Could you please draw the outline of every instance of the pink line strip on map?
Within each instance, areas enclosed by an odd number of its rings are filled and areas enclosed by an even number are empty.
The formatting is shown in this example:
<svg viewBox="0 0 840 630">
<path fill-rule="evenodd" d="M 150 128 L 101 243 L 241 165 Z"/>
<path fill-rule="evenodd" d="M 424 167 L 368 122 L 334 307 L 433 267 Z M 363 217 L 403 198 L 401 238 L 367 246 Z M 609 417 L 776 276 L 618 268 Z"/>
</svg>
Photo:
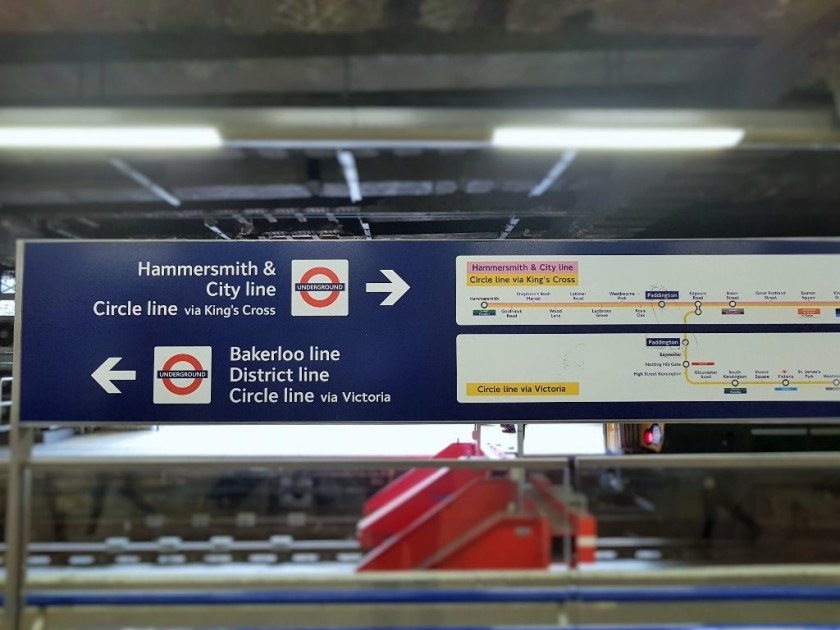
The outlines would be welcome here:
<svg viewBox="0 0 840 630">
<path fill-rule="evenodd" d="M 472 261 L 467 264 L 467 273 L 473 274 L 492 273 L 520 273 L 545 272 L 555 272 L 578 273 L 578 261 L 549 260 L 535 261 L 534 260 L 514 261 Z"/>
</svg>

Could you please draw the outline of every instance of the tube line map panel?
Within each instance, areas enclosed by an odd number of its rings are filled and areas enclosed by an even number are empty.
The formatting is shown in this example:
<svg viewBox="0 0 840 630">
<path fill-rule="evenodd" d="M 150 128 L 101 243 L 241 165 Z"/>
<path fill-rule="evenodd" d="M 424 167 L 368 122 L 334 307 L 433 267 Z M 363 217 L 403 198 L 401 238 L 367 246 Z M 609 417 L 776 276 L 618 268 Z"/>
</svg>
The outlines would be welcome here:
<svg viewBox="0 0 840 630">
<path fill-rule="evenodd" d="M 13 418 L 32 423 L 433 422 L 682 419 L 837 418 L 840 414 L 840 241 L 579 241 L 409 242 L 387 241 L 292 242 L 260 241 L 28 241 L 19 245 Z"/>
</svg>

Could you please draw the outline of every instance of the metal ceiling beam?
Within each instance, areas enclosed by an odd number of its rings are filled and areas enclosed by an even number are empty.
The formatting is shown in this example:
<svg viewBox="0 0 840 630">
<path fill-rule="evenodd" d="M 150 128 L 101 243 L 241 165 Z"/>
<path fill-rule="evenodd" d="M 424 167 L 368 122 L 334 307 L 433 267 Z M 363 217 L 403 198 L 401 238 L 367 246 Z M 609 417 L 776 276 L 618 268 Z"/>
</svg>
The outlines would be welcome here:
<svg viewBox="0 0 840 630">
<path fill-rule="evenodd" d="M 644 160 L 617 160 L 602 176 L 597 185 L 586 191 L 582 191 L 574 204 L 575 216 L 559 217 L 553 221 L 551 231 L 553 235 L 564 238 L 585 238 L 597 220 L 609 215 L 649 188 L 654 177 L 663 178 L 672 166 L 673 156 L 655 156 Z"/>
<path fill-rule="evenodd" d="M 840 150 L 840 132 L 832 110 L 769 110 L 554 109 L 392 108 L 182 108 L 178 109 L 114 108 L 0 108 L 0 125 L 209 125 L 219 128 L 229 148 L 314 148 L 355 150 L 361 148 L 489 148 L 492 129 L 501 126 L 630 126 L 679 127 L 720 126 L 745 128 L 746 136 L 739 148 L 793 148 L 805 150 Z"/>
<path fill-rule="evenodd" d="M 82 216 L 77 216 L 79 217 L 74 217 L 75 220 L 85 226 L 96 229 L 100 227 L 100 224 L 97 222 Z"/>
<path fill-rule="evenodd" d="M 607 84 L 552 87 L 504 87 L 463 90 L 451 89 L 404 90 L 375 92 L 347 92 L 337 85 L 335 91 L 319 93 L 253 92 L 215 94 L 208 91 L 183 95 L 172 94 L 162 95 L 155 94 L 114 96 L 102 93 L 97 84 L 95 72 L 91 71 L 86 82 L 88 88 L 80 91 L 77 80 L 71 87 L 69 74 L 61 79 L 65 82 L 64 97 L 58 92 L 50 91 L 42 81 L 26 95 L 15 91 L 0 91 L 0 106 L 28 107 L 67 106 L 66 90 L 76 90 L 72 105 L 82 108 L 108 106 L 153 108 L 226 107 L 410 107 L 433 108 L 469 107 L 478 108 L 521 107 L 525 104 L 532 108 L 612 108 L 619 106 L 626 108 L 720 108 L 726 105 L 709 87 L 708 82 L 634 85 L 611 85 Z"/>
<path fill-rule="evenodd" d="M 786 26 L 780 34 L 766 38 L 748 53 L 734 56 L 727 65 L 737 70 L 728 70 L 730 78 L 706 90 L 725 102 L 740 107 L 768 108 L 774 106 L 800 75 L 810 56 L 840 30 L 840 8 L 834 3 L 812 3 L 807 5 L 799 24 Z M 552 228 L 552 236 L 599 236 L 595 226 L 601 221 L 633 203 L 634 198 L 666 181 L 670 173 L 680 169 L 685 162 L 679 158 L 667 169 L 641 169 L 621 184 L 611 184 L 609 193 L 599 190 L 580 196 L 575 209 L 586 212 L 571 222 L 556 220 Z M 622 234 L 627 237 L 638 231 L 628 225 Z M 771 140 L 765 143 L 759 141 L 751 143 L 757 148 L 775 143 Z"/>
<path fill-rule="evenodd" d="M 822 3 L 814 2 L 808 4 L 799 24 L 787 25 L 781 34 L 766 39 L 748 54 L 730 60 L 733 66 L 740 69 L 730 73 L 730 79 L 711 89 L 727 102 L 738 107 L 766 108 L 775 107 L 780 99 L 801 75 L 810 56 L 840 32 L 840 6 L 831 2 Z M 589 195 L 582 195 L 575 208 L 587 212 L 570 224 L 556 220 L 551 234 L 556 237 L 581 236 L 599 236 L 593 229 L 602 219 L 630 205 L 635 197 L 666 180 L 669 173 L 679 170 L 684 161 L 677 158 L 669 168 L 641 170 L 623 184 L 623 188 L 611 184 L 611 192 L 594 191 Z M 761 139 L 752 134 L 743 143 L 743 147 L 779 146 L 778 137 Z M 638 230 L 629 229 L 623 235 L 630 236 Z M 818 140 L 814 146 L 830 148 Z M 828 144 L 833 144 L 836 151 L 840 146 L 833 141 Z"/>
<path fill-rule="evenodd" d="M 45 226 L 48 231 L 61 236 L 71 239 L 81 239 L 82 237 L 78 234 L 71 231 L 59 221 L 48 221 Z"/>
<path fill-rule="evenodd" d="M 546 175 L 529 193 L 529 197 L 535 197 L 540 196 L 553 186 L 561 176 L 571 165 L 577 156 L 578 152 L 574 150 L 569 150 L 564 152 L 559 160 L 553 165 Z"/>
<path fill-rule="evenodd" d="M 636 234 L 642 238 L 762 238 L 816 237 L 820 238 L 840 236 L 840 218 L 836 210 L 836 197 L 822 202 L 816 202 L 808 197 L 786 199 L 780 202 L 731 203 L 726 201 L 712 205 L 704 204 L 684 208 L 678 216 L 671 215 L 655 223 L 649 223 Z"/>
<path fill-rule="evenodd" d="M 513 32 L 500 28 L 447 32 L 418 28 L 391 28 L 351 34 L 284 33 L 238 34 L 221 31 L 192 29 L 186 38 L 182 32 L 4 32 L 0 42 L 0 63 L 82 62 L 98 64 L 103 61 L 210 60 L 241 58 L 295 58 L 316 56 L 493 53 L 586 50 L 671 50 L 716 47 L 745 50 L 757 42 L 753 37 L 718 35 L 620 33 L 607 33 L 578 28 L 542 33 Z M 395 0 L 400 5 L 409 4 L 403 0 Z"/>
<path fill-rule="evenodd" d="M 0 64 L 0 83 L 4 85 L 3 99 L 74 103 L 85 97 L 109 99 L 283 94 L 364 94 L 439 91 L 459 92 L 494 89 L 623 87 L 707 84 L 725 77 L 720 73 L 733 53 L 731 48 L 712 47 L 662 51 L 646 50 L 627 50 L 606 54 L 602 51 L 543 52 L 471 54 L 351 55 L 292 58 L 239 58 L 231 60 L 210 60 L 122 62 L 105 59 L 95 63 L 70 62 Z"/>
<path fill-rule="evenodd" d="M 205 227 L 206 227 L 212 232 L 221 238 L 225 240 L 232 240 L 230 236 L 220 228 L 219 228 L 216 220 L 212 218 L 207 218 L 204 222 Z"/>
<path fill-rule="evenodd" d="M 520 218 L 513 216 L 508 221 L 502 232 L 497 235 L 497 240 L 504 240 L 510 235 L 520 222 L 521 220 Z"/>
<path fill-rule="evenodd" d="M 168 190 L 156 183 L 150 178 L 121 159 L 117 158 L 112 158 L 108 161 L 115 169 L 150 192 L 157 197 L 174 207 L 179 207 L 181 204 L 181 200 Z"/>
<path fill-rule="evenodd" d="M 353 203 L 361 202 L 363 198 L 361 190 L 359 174 L 355 158 L 352 152 L 347 150 L 337 150 L 336 157 L 341 167 L 347 187 L 350 200 Z"/>
<path fill-rule="evenodd" d="M 732 101 L 735 105 L 745 107 L 773 107 L 795 83 L 803 79 L 803 70 L 813 55 L 833 39 L 840 36 L 840 6 L 835 2 L 809 2 L 801 4 L 805 10 L 799 24 L 788 24 L 784 30 L 778 34 L 767 38 L 748 54 L 743 57 L 739 72 L 734 73 L 728 85 L 732 90 Z"/>
<path fill-rule="evenodd" d="M 133 163 L 152 179 L 168 182 L 168 190 L 185 203 L 224 199 L 268 203 L 278 199 L 347 198 L 348 191 L 343 172 L 336 159 L 313 160 L 300 153 L 292 153 L 281 159 L 259 158 L 207 160 L 199 156 L 180 156 L 156 159 L 138 155 Z M 408 156 L 396 156 L 389 152 L 363 153 L 355 161 L 366 177 L 360 184 L 361 195 L 370 197 L 409 196 L 423 197 L 455 194 L 459 191 L 478 194 L 501 191 L 527 193 L 537 183 L 535 174 L 547 170 L 554 159 L 550 154 L 515 154 L 500 152 L 443 153 L 427 151 Z M 38 159 L 21 161 L 13 156 L 0 160 L 0 204 L 23 206 L 144 201 L 154 204 L 158 199 L 146 190 L 127 185 L 124 180 L 102 166 L 96 154 L 88 160 L 77 156 L 58 160 L 44 156 Z M 307 166 L 313 163 L 319 163 L 317 195 L 313 195 Z"/>
<path fill-rule="evenodd" d="M 299 225 L 298 214 L 310 220 L 322 219 L 326 221 L 364 217 L 367 222 L 390 221 L 438 221 L 487 219 L 506 220 L 515 213 L 518 218 L 549 217 L 563 215 L 575 196 L 570 193 L 550 193 L 533 201 L 523 200 L 522 194 L 501 192 L 491 195 L 469 195 L 461 193 L 436 197 L 411 197 L 367 198 L 359 205 L 348 205 L 346 199 L 292 200 L 227 200 L 211 202 L 185 202 L 177 209 L 161 205 L 155 206 L 145 203 L 130 202 L 114 204 L 98 204 L 86 203 L 69 205 L 7 206 L 0 208 L 0 217 L 25 217 L 29 219 L 72 217 L 81 214 L 94 220 L 113 219 L 179 220 L 210 217 L 235 219 L 239 217 L 262 220 L 267 212 L 277 220 L 290 220 Z"/>
</svg>

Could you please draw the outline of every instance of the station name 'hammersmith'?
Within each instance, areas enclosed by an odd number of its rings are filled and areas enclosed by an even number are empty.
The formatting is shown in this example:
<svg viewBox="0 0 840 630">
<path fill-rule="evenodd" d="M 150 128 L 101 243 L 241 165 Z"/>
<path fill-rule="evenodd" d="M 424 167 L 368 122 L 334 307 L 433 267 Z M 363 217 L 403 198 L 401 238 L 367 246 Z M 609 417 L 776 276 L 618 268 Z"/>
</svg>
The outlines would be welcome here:
<svg viewBox="0 0 840 630">
<path fill-rule="evenodd" d="M 259 275 L 259 267 L 254 263 L 250 261 L 227 264 L 168 264 L 160 265 L 151 263 L 147 261 L 139 261 L 138 266 L 138 276 L 163 277 L 210 276 L 254 276 Z"/>
</svg>

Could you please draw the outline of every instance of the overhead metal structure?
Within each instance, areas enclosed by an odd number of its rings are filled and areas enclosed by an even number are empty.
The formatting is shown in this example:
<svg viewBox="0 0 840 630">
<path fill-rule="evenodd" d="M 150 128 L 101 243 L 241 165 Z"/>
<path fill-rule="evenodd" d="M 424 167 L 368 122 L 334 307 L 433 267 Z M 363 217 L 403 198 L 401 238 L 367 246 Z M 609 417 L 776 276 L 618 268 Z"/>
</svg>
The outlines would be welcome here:
<svg viewBox="0 0 840 630">
<path fill-rule="evenodd" d="M 182 152 L 0 152 L 0 214 L 9 238 L 0 244 L 0 259 L 11 264 L 11 241 L 17 236 L 215 238 L 205 220 L 232 238 L 366 238 L 360 218 L 373 227 L 371 238 L 498 237 L 513 216 L 520 219 L 508 238 L 748 236 L 840 234 L 832 203 L 837 199 L 840 138 L 836 118 L 838 11 L 832 0 L 803 3 L 724 2 L 690 6 L 678 1 L 545 3 L 535 0 L 464 2 L 365 0 L 363 11 L 333 0 L 305 4 L 231 2 L 208 13 L 188 4 L 162 10 L 140 5 L 116 12 L 96 0 L 84 15 L 68 10 L 44 11 L 36 4 L 10 7 L 0 15 L 0 126 L 204 125 L 218 129 L 223 149 Z M 560 160 L 568 147 L 509 153 L 492 145 L 494 130 L 509 127 L 725 127 L 745 130 L 734 151 L 643 155 L 580 151 L 572 162 Z M 360 183 L 352 197 L 346 170 L 337 162 L 335 150 L 351 151 Z M 109 160 L 130 166 L 132 175 L 118 172 Z"/>
</svg>

